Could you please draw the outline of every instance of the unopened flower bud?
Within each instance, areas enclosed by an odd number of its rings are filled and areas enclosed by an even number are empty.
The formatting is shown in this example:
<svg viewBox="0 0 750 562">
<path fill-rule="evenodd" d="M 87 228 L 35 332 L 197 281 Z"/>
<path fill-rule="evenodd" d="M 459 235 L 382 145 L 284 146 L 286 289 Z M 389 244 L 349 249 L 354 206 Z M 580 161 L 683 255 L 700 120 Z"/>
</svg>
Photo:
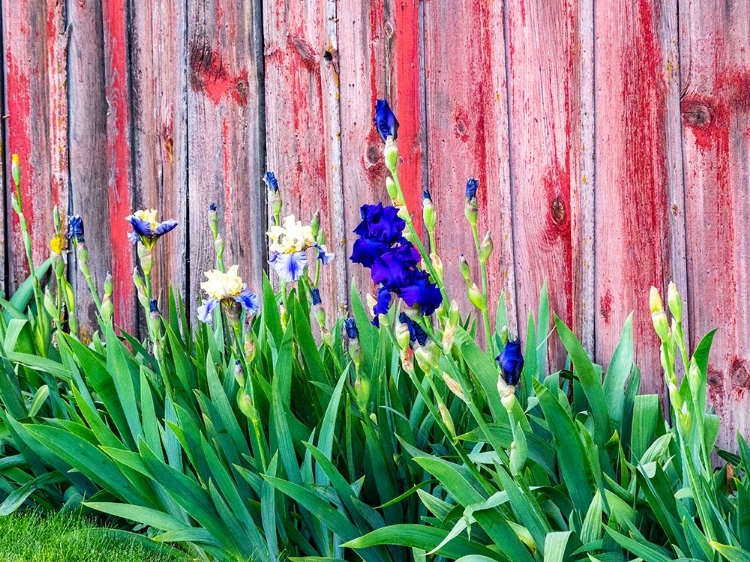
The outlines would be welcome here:
<svg viewBox="0 0 750 562">
<path fill-rule="evenodd" d="M 257 412 L 253 404 L 252 398 L 250 397 L 244 389 L 244 387 L 240 387 L 237 394 L 237 402 L 241 412 L 245 415 L 248 419 L 253 420 L 257 419 Z"/>
<path fill-rule="evenodd" d="M 320 210 L 317 210 L 313 216 L 310 226 L 311 226 L 312 234 L 314 239 L 317 240 L 320 229 L 321 220 L 320 219 Z"/>
<path fill-rule="evenodd" d="M 442 341 L 443 349 L 446 354 L 450 353 L 453 346 L 455 336 L 457 328 L 455 324 L 449 322 L 443 331 L 442 337 Z"/>
<path fill-rule="evenodd" d="M 235 362 L 234 371 L 234 376 L 235 380 L 240 388 L 244 388 L 245 384 L 245 377 L 244 372 L 242 368 L 241 362 L 238 358 Z"/>
<path fill-rule="evenodd" d="M 469 300 L 475 307 L 481 311 L 485 311 L 487 307 L 486 299 L 482 292 L 475 283 L 471 283 L 471 284 L 467 290 L 467 296 Z"/>
<path fill-rule="evenodd" d="M 439 356 L 437 346 L 431 341 L 424 346 L 415 344 L 414 349 L 414 356 L 423 372 L 427 375 L 431 374 L 433 369 L 437 370 L 438 366 Z"/>
<path fill-rule="evenodd" d="M 104 283 L 104 294 L 107 295 L 111 296 L 113 293 L 113 278 L 111 272 L 107 272 Z"/>
<path fill-rule="evenodd" d="M 471 283 L 470 278 L 470 269 L 464 254 L 462 253 L 459 259 L 459 268 L 462 275 L 468 287 Z"/>
<path fill-rule="evenodd" d="M 456 438 L 455 427 L 452 418 L 449 411 L 445 405 L 441 400 L 438 404 L 438 408 L 441 416 L 441 418 L 449 433 L 451 438 Z"/>
<path fill-rule="evenodd" d="M 250 365 L 254 359 L 256 354 L 256 346 L 255 341 L 252 335 L 248 333 L 245 337 L 243 346 L 244 350 L 246 364 Z"/>
<path fill-rule="evenodd" d="M 366 412 L 370 394 L 370 381 L 360 376 L 357 376 L 353 385 L 356 397 L 356 402 L 361 412 Z"/>
<path fill-rule="evenodd" d="M 488 231 L 485 236 L 480 245 L 479 252 L 479 258 L 481 263 L 485 263 L 493 250 L 493 244 L 490 231 Z"/>
<path fill-rule="evenodd" d="M 443 277 L 444 271 L 443 264 L 441 258 L 434 252 L 430 254 L 430 260 L 433 268 L 438 279 L 434 280 L 438 282 L 443 282 L 444 275 Z"/>
<path fill-rule="evenodd" d="M 279 304 L 279 311 L 282 327 L 285 331 L 287 329 L 287 325 L 290 318 L 289 313 L 284 304 Z"/>
<path fill-rule="evenodd" d="M 669 325 L 667 317 L 663 310 L 658 310 L 652 313 L 652 321 L 656 332 L 662 342 L 667 342 L 669 335 Z"/>
<path fill-rule="evenodd" d="M 434 232 L 437 218 L 433 203 L 432 202 L 429 191 L 425 191 L 423 194 L 422 204 L 423 206 L 423 217 L 424 223 L 427 228 L 429 232 Z"/>
<path fill-rule="evenodd" d="M 56 233 L 59 233 L 62 229 L 61 217 L 58 205 L 55 205 L 53 209 L 53 222 L 55 229 Z"/>
<path fill-rule="evenodd" d="M 113 304 L 110 295 L 105 294 L 102 300 L 101 305 L 101 315 L 103 319 L 107 322 L 111 321 L 114 311 Z"/>
<path fill-rule="evenodd" d="M 44 293 L 44 299 L 43 303 L 46 311 L 49 316 L 54 319 L 57 319 L 57 308 L 55 304 L 54 299 L 51 292 L 47 286 Z"/>
<path fill-rule="evenodd" d="M 467 403 L 466 397 L 460 384 L 447 373 L 443 371 L 443 379 L 450 391 L 463 401 Z"/>
<path fill-rule="evenodd" d="M 391 136 L 386 141 L 384 151 L 384 158 L 387 169 L 394 175 L 397 173 L 398 157 L 398 150 L 395 142 Z"/>
<path fill-rule="evenodd" d="M 414 368 L 412 360 L 407 350 L 402 350 L 400 353 L 400 358 L 402 367 L 407 374 L 414 375 Z"/>
<path fill-rule="evenodd" d="M 674 282 L 669 282 L 668 291 L 667 295 L 669 308 L 672 315 L 678 323 L 682 323 L 682 301 Z"/>
<path fill-rule="evenodd" d="M 21 209 L 20 204 L 15 192 L 11 192 L 11 205 L 13 209 L 17 214 L 21 214 Z"/>
<path fill-rule="evenodd" d="M 215 239 L 218 235 L 218 218 L 217 207 L 216 203 L 211 203 L 209 206 L 208 219 L 210 228 Z"/>
<path fill-rule="evenodd" d="M 649 301 L 650 309 L 651 313 L 659 312 L 663 311 L 663 303 L 661 297 L 657 288 L 652 286 L 650 290 Z"/>
<path fill-rule="evenodd" d="M 407 324 L 405 323 L 398 323 L 395 330 L 395 334 L 398 345 L 401 350 L 406 350 L 409 346 L 410 340 L 410 336 Z"/>
<path fill-rule="evenodd" d="M 12 177 L 16 187 L 20 187 L 21 177 L 21 171 L 18 154 L 12 154 L 12 165 L 11 167 Z"/>
<path fill-rule="evenodd" d="M 460 319 L 460 310 L 458 304 L 455 299 L 450 302 L 449 315 L 449 322 L 457 325 Z"/>
<path fill-rule="evenodd" d="M 220 260 L 223 255 L 225 246 L 224 241 L 220 234 L 217 234 L 214 244 L 215 248 L 215 253 Z"/>
<path fill-rule="evenodd" d="M 465 202 L 465 216 L 471 225 L 477 225 L 478 209 L 477 198 L 472 199 L 467 199 Z"/>
<path fill-rule="evenodd" d="M 387 192 L 389 196 L 394 202 L 400 200 L 400 195 L 397 187 L 394 181 L 391 177 L 386 177 L 386 186 Z"/>
</svg>

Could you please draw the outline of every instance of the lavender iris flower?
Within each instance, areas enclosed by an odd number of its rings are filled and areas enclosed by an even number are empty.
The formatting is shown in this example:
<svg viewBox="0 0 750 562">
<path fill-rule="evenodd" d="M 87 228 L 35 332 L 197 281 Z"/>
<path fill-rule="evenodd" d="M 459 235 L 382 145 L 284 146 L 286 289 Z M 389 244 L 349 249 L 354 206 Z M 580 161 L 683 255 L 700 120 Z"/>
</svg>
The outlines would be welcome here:
<svg viewBox="0 0 750 562">
<path fill-rule="evenodd" d="M 497 356 L 497 361 L 500 367 L 504 380 L 506 384 L 514 386 L 518 384 L 524 365 L 524 361 L 522 353 L 520 339 L 508 341 L 502 353 Z"/>
</svg>

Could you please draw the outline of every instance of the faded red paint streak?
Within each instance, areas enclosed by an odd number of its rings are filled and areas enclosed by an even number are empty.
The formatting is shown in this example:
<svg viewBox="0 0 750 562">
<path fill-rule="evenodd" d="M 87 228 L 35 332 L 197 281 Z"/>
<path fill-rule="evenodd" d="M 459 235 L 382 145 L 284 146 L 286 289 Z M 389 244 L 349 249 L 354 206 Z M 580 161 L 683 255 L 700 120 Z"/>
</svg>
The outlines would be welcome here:
<svg viewBox="0 0 750 562">
<path fill-rule="evenodd" d="M 134 308 L 135 291 L 132 282 L 133 259 L 132 248 L 127 239 L 128 228 L 123 218 L 130 213 L 130 178 L 129 109 L 127 76 L 128 70 L 126 9 L 124 0 L 105 0 L 103 6 L 105 33 L 105 38 L 108 42 L 109 60 L 107 66 L 108 74 L 105 87 L 109 110 L 107 122 L 107 151 L 109 174 L 109 201 L 111 229 L 110 238 L 112 245 L 112 271 L 114 284 L 115 322 L 124 329 L 131 332 L 135 329 Z"/>
<path fill-rule="evenodd" d="M 625 278 L 633 285 L 635 298 L 647 294 L 649 285 L 661 279 L 665 271 L 670 271 L 668 239 L 666 179 L 665 167 L 667 144 L 665 134 L 666 89 L 661 74 L 661 52 L 654 21 L 653 6 L 648 0 L 640 0 L 629 8 L 636 11 L 634 29 L 635 39 L 625 44 L 622 57 L 623 89 L 622 94 L 625 156 L 623 173 L 620 179 L 623 209 L 624 250 L 632 247 L 625 264 Z M 641 349 L 646 349 L 656 341 L 648 316 L 642 313 L 643 307 L 637 307 L 635 317 L 636 333 L 641 335 Z"/>
<path fill-rule="evenodd" d="M 418 19 L 419 15 L 418 2 L 414 0 L 404 0 L 396 4 L 395 17 L 395 37 L 397 56 L 395 65 L 397 86 L 395 100 L 395 110 L 399 119 L 398 143 L 401 162 L 399 173 L 407 207 L 413 210 L 413 220 L 417 232 L 422 232 L 422 213 L 417 211 L 421 206 L 422 179 L 421 174 L 422 159 L 420 137 L 420 111 L 421 105 L 418 72 L 415 71 L 414 62 L 419 60 L 418 31 Z"/>
<path fill-rule="evenodd" d="M 609 323 L 609 318 L 612 310 L 613 296 L 610 289 L 607 289 L 605 295 L 600 298 L 600 316 L 604 319 L 605 323 Z"/>
<path fill-rule="evenodd" d="M 222 60 L 221 53 L 212 49 L 206 42 L 194 41 L 190 43 L 189 58 L 190 74 L 189 78 L 191 89 L 196 92 L 201 92 L 215 104 L 219 104 L 223 99 L 231 99 L 240 106 L 246 106 L 248 102 L 248 76 L 247 69 L 243 67 L 238 74 L 232 75 L 228 72 Z"/>
</svg>

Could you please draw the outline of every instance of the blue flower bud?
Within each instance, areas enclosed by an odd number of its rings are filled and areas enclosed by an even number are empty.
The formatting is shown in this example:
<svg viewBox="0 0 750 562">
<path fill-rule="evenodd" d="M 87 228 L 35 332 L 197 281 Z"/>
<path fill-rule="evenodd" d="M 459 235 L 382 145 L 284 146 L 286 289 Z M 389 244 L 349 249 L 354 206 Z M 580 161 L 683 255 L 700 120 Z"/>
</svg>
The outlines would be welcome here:
<svg viewBox="0 0 750 562">
<path fill-rule="evenodd" d="M 149 300 L 149 309 L 151 313 L 155 313 L 158 314 L 158 303 L 156 299 L 153 298 Z"/>
<path fill-rule="evenodd" d="M 312 302 L 313 306 L 320 305 L 322 302 L 319 289 L 316 287 L 312 287 L 311 292 Z"/>
<path fill-rule="evenodd" d="M 217 210 L 217 205 L 215 202 L 211 202 L 209 206 L 209 210 L 212 212 L 216 212 Z"/>
<path fill-rule="evenodd" d="M 344 323 L 347 336 L 350 340 L 358 339 L 359 335 L 355 319 L 353 318 L 347 318 Z"/>
<path fill-rule="evenodd" d="M 520 340 L 509 340 L 502 353 L 498 355 L 496 359 L 500 367 L 503 378 L 506 383 L 511 386 L 516 386 L 520 379 L 524 364 Z"/>
<path fill-rule="evenodd" d="M 73 240 L 79 243 L 84 243 L 84 226 L 82 218 L 78 215 L 73 215 L 68 217 L 69 226 L 68 231 L 68 237 Z"/>
<path fill-rule="evenodd" d="M 390 136 L 396 141 L 399 124 L 388 103 L 385 99 L 380 99 L 376 100 L 374 123 L 384 143 Z"/>
<path fill-rule="evenodd" d="M 468 200 L 475 198 L 477 190 L 479 186 L 479 180 L 472 177 L 467 181 L 465 193 L 465 198 Z"/>
<path fill-rule="evenodd" d="M 278 192 L 279 189 L 277 180 L 274 173 L 270 171 L 267 171 L 264 176 L 263 181 L 267 184 L 268 190 L 274 193 Z"/>
</svg>

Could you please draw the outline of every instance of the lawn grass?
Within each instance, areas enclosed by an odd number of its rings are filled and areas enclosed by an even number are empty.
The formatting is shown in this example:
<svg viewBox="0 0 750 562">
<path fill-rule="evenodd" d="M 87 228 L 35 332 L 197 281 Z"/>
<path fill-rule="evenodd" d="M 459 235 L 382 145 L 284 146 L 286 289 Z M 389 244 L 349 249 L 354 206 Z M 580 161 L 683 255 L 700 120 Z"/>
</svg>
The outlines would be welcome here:
<svg viewBox="0 0 750 562">
<path fill-rule="evenodd" d="M 142 536 L 114 529 L 98 526 L 94 521 L 73 516 L 57 515 L 47 517 L 35 512 L 28 512 L 23 514 L 14 514 L 0 518 L 0 561 L 10 562 L 188 562 L 193 559 L 175 549 L 157 544 Z"/>
</svg>

